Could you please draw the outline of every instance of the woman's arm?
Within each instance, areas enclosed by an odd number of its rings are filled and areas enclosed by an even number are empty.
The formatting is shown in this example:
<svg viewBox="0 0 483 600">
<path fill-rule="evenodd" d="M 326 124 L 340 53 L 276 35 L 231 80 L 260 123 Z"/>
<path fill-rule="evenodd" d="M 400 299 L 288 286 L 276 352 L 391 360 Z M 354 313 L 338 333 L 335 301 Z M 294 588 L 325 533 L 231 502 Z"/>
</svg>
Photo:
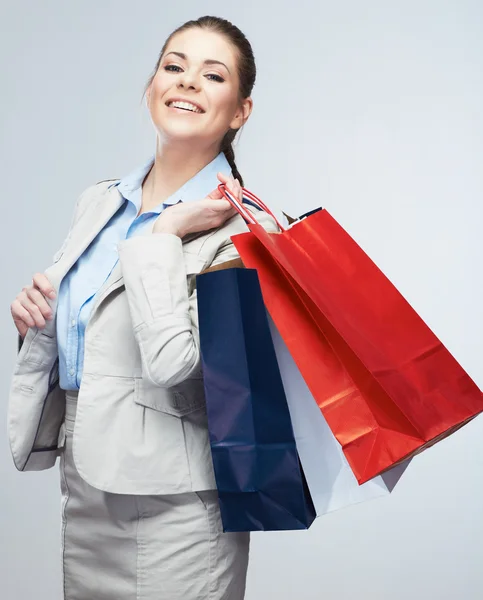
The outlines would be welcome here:
<svg viewBox="0 0 483 600">
<path fill-rule="evenodd" d="M 119 243 L 119 256 L 135 335 L 139 345 L 145 374 L 156 386 L 171 387 L 187 379 L 200 370 L 200 354 L 196 286 L 189 295 L 182 242 L 178 236 L 166 233 L 132 238 Z M 219 249 L 210 266 L 214 266 L 240 257 L 229 237 Z M 268 232 L 276 232 L 278 228 L 273 219 L 264 213 L 257 212 L 258 221 Z M 227 227 L 229 236 L 246 231 L 246 227 L 240 216 L 236 218 L 237 228 Z"/>
</svg>

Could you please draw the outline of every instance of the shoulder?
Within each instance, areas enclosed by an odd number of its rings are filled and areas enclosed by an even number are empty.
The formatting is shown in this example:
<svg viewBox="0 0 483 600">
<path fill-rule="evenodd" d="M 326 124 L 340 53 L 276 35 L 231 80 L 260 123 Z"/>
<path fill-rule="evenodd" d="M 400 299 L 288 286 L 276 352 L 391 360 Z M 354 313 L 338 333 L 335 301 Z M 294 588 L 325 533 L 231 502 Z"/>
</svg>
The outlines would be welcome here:
<svg viewBox="0 0 483 600">
<path fill-rule="evenodd" d="M 250 204 L 244 203 L 245 208 L 252 214 L 253 214 L 256 220 L 267 232 L 271 233 L 280 232 L 279 228 L 274 218 L 263 211 Z M 245 220 L 241 215 L 237 214 L 227 221 L 222 229 L 225 236 L 230 237 L 237 234 L 247 232 L 249 229 Z"/>
<path fill-rule="evenodd" d="M 250 204 L 243 204 L 255 217 L 258 222 L 266 231 L 271 232 L 279 232 L 280 230 L 275 220 L 272 216 L 265 212 L 257 208 Z"/>
<path fill-rule="evenodd" d="M 96 201 L 107 193 L 110 187 L 119 180 L 113 179 L 111 180 L 103 180 L 90 185 L 81 192 L 76 201 L 73 219 L 74 223 L 79 219 L 91 203 Z"/>
<path fill-rule="evenodd" d="M 223 225 L 208 236 L 207 241 L 214 245 L 218 245 L 223 247 L 232 243 L 232 236 L 248 232 L 249 228 L 245 220 L 239 213 L 226 221 Z M 275 233 L 280 231 L 280 230 L 274 218 L 263 211 L 250 204 L 244 204 L 248 211 L 253 214 L 257 222 L 269 233 Z"/>
<path fill-rule="evenodd" d="M 218 229 L 206 239 L 202 246 L 205 248 L 205 253 L 209 247 L 210 260 L 207 263 L 208 268 L 212 269 L 217 266 L 231 261 L 235 261 L 239 259 L 239 255 L 232 241 L 232 237 L 249 231 L 248 226 L 244 219 L 241 215 L 237 214 L 227 221 L 222 227 Z M 275 233 L 280 231 L 275 219 L 266 213 L 251 205 L 245 204 L 246 208 L 254 215 L 258 223 L 269 233 Z"/>
<path fill-rule="evenodd" d="M 117 179 L 108 179 L 99 181 L 85 188 L 81 195 L 79 199 L 80 202 L 85 202 L 94 198 L 104 195 L 112 187 L 121 180 Z"/>
<path fill-rule="evenodd" d="M 120 179 L 116 178 L 114 179 L 110 179 L 102 180 L 96 183 L 95 185 L 98 185 L 106 183 L 108 187 L 112 184 L 116 183 L 120 181 Z"/>
<path fill-rule="evenodd" d="M 237 214 L 226 221 L 224 225 L 219 228 L 206 237 L 202 245 L 206 247 L 208 245 L 224 249 L 228 246 L 233 246 L 232 237 L 236 235 L 249 232 L 249 228 L 245 220 L 240 214 Z M 244 204 L 248 211 L 254 215 L 258 223 L 269 233 L 275 233 L 280 231 L 275 219 L 266 213 L 251 205 Z"/>
</svg>

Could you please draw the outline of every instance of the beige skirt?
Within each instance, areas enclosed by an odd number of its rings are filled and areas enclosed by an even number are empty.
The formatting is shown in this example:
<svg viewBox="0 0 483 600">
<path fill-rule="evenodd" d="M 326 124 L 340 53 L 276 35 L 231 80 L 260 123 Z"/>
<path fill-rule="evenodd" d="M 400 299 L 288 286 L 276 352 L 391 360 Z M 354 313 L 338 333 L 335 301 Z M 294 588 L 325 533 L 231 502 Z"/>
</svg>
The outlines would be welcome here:
<svg viewBox="0 0 483 600">
<path fill-rule="evenodd" d="M 62 541 L 64 600 L 240 600 L 244 598 L 249 549 L 249 533 L 223 533 L 216 491 L 157 496 L 144 496 L 107 493 L 92 487 L 81 478 L 74 464 L 72 453 L 72 436 L 75 420 L 77 393 L 66 392 L 66 439 L 61 461 L 62 519 Z"/>
</svg>

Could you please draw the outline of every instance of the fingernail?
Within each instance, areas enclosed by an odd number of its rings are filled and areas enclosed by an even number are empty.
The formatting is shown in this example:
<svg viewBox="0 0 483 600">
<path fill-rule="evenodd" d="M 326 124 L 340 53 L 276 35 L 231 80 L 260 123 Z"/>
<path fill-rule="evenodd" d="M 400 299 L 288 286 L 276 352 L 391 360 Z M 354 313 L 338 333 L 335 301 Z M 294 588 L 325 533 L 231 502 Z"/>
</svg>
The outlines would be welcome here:
<svg viewBox="0 0 483 600">
<path fill-rule="evenodd" d="M 49 297 L 53 299 L 56 297 L 55 291 L 51 291 L 49 294 Z"/>
</svg>

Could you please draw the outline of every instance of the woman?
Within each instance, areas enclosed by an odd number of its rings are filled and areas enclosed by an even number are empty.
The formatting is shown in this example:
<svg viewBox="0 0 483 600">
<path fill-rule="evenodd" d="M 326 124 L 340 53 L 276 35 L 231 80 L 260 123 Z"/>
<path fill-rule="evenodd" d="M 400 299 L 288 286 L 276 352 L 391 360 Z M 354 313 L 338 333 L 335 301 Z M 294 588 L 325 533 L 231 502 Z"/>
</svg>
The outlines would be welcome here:
<svg viewBox="0 0 483 600">
<path fill-rule="evenodd" d="M 12 303 L 11 312 L 22 342 L 12 382 L 9 407 L 9 430 L 12 453 L 18 470 L 48 469 L 61 457 L 64 592 L 66 600 L 242 599 L 244 595 L 249 546 L 248 533 L 222 533 L 208 437 L 197 322 L 196 275 L 207 268 L 238 258 L 230 237 L 247 230 L 244 222 L 216 190 L 220 180 L 240 199 L 242 180 L 235 164 L 231 142 L 252 111 L 251 94 L 255 79 L 255 63 L 249 42 L 237 28 L 222 19 L 207 17 L 184 24 L 167 39 L 146 89 L 147 104 L 156 133 L 156 151 L 153 159 L 123 179 L 101 182 L 88 188 L 78 199 L 69 235 L 46 273 L 37 275 Z M 277 231 L 274 220 L 259 212 L 258 219 L 268 231 Z"/>
</svg>

